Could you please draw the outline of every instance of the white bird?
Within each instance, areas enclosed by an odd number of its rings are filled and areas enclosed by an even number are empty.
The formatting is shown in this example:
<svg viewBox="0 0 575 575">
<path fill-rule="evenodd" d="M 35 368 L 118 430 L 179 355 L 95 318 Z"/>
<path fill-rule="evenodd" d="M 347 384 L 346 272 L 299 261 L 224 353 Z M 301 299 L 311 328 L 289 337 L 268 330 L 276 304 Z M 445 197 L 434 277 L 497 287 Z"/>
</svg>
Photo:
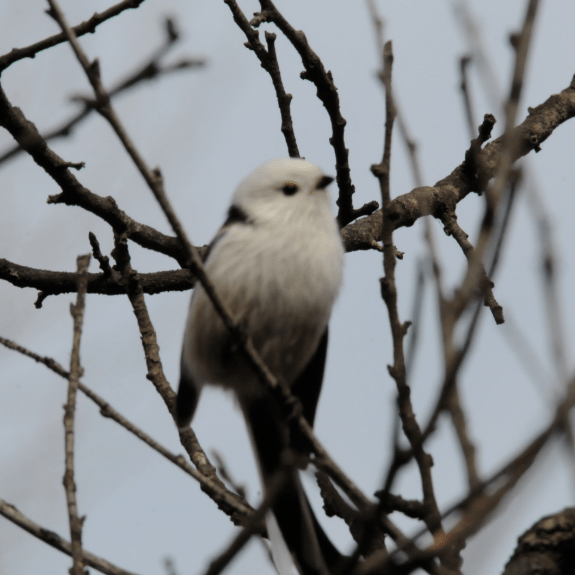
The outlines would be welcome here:
<svg viewBox="0 0 575 575">
<path fill-rule="evenodd" d="M 266 162 L 243 180 L 233 196 L 227 219 L 210 245 L 204 268 L 223 303 L 249 336 L 261 358 L 276 378 L 283 380 L 302 404 L 304 417 L 313 426 L 324 371 L 330 314 L 342 283 L 344 250 L 339 229 L 332 215 L 326 188 L 334 180 L 310 162 L 298 159 L 280 159 Z M 191 303 L 181 358 L 181 376 L 177 399 L 176 420 L 179 427 L 188 426 L 193 416 L 203 384 L 214 384 L 233 390 L 245 417 L 256 453 L 265 491 L 276 473 L 286 474 L 281 490 L 273 500 L 272 509 L 284 539 L 302 575 L 328 574 L 341 563 L 342 557 L 319 525 L 305 496 L 295 466 L 285 466 L 286 454 L 305 451 L 302 445 L 288 430 L 282 406 L 257 377 L 240 352 L 231 342 L 230 335 L 201 285 L 196 284 Z"/>
</svg>

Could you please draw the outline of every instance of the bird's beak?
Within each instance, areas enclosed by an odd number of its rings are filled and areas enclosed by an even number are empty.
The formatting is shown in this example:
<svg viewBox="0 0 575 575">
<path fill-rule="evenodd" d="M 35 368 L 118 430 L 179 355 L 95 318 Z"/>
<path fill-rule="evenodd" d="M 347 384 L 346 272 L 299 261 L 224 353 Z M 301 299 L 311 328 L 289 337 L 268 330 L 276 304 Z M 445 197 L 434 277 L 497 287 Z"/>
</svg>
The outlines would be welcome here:
<svg viewBox="0 0 575 575">
<path fill-rule="evenodd" d="M 324 191 L 325 189 L 334 179 L 333 177 L 324 175 L 324 176 L 320 177 L 316 183 L 315 187 L 312 191 L 312 193 L 319 191 Z"/>
</svg>

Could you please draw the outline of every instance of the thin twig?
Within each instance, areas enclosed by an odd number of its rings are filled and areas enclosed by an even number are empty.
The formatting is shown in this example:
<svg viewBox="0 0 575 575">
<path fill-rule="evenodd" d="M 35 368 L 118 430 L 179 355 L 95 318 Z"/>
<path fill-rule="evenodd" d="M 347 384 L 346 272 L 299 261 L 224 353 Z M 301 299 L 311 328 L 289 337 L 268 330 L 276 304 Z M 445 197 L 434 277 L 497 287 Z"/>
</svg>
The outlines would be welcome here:
<svg viewBox="0 0 575 575">
<path fill-rule="evenodd" d="M 448 206 L 439 217 L 443 225 L 446 235 L 453 237 L 461 248 L 468 262 L 468 272 L 461 288 L 457 290 L 456 295 L 450 303 L 448 312 L 444 317 L 447 322 L 453 324 L 459 319 L 479 287 L 479 292 L 483 297 L 485 306 L 489 307 L 495 320 L 498 325 L 504 323 L 503 309 L 496 300 L 492 292 L 493 284 L 486 272 L 482 259 L 478 257 L 473 246 L 469 240 L 468 236 L 458 224 L 455 206 Z M 472 140 L 469 148 L 466 152 L 464 164 L 466 174 L 475 190 L 480 196 L 485 189 L 488 181 L 484 173 L 481 154 L 481 147 L 491 136 L 492 130 L 496 120 L 491 114 L 486 114 L 482 124 L 478 130 L 478 136 Z M 446 332 L 451 333 L 451 326 Z M 504 218 L 503 227 L 507 224 Z"/>
<path fill-rule="evenodd" d="M 380 561 L 374 562 L 365 571 L 366 575 L 384 572 L 389 564 L 393 565 L 398 553 L 408 553 L 409 559 L 401 562 L 406 571 L 420 565 L 423 560 L 429 560 L 442 554 L 454 546 L 459 546 L 471 535 L 476 532 L 505 497 L 532 466 L 538 456 L 550 442 L 550 439 L 558 433 L 562 433 L 571 411 L 575 405 L 575 377 L 572 377 L 567 390 L 562 400 L 557 406 L 553 417 L 547 427 L 525 446 L 517 456 L 503 465 L 501 469 L 494 473 L 486 480 L 480 483 L 477 488 L 442 513 L 443 520 L 457 511 L 465 509 L 465 513 L 451 530 L 427 549 L 414 552 L 399 545 L 397 549 L 386 558 Z M 409 542 L 413 546 L 418 539 L 427 534 L 427 530 L 421 529 Z M 494 486 L 494 490 L 490 492 L 489 489 Z"/>
<path fill-rule="evenodd" d="M 385 88 L 386 112 L 384 147 L 382 161 L 370 169 L 379 180 L 382 200 L 383 221 L 381 238 L 384 248 L 383 266 L 385 276 L 380 280 L 382 297 L 387 307 L 393 343 L 393 365 L 387 366 L 389 373 L 396 383 L 398 395 L 398 406 L 403 430 L 414 451 L 421 478 L 423 494 L 422 517 L 430 532 L 435 536 L 443 533 L 438 506 L 435 498 L 431 473 L 432 459 L 424 450 L 420 439 L 421 431 L 414 414 L 410 396 L 410 389 L 407 383 L 403 344 L 410 322 L 402 323 L 399 317 L 395 277 L 396 257 L 393 242 L 393 232 L 394 226 L 390 208 L 391 202 L 389 181 L 392 137 L 392 131 L 397 112 L 392 89 L 392 76 L 393 56 L 391 40 L 384 44 L 382 71 L 380 77 Z M 377 520 L 384 506 L 384 499 L 381 499 L 375 516 Z M 357 558 L 361 552 L 361 544 L 353 555 Z"/>
<path fill-rule="evenodd" d="M 337 217 L 341 228 L 361 216 L 371 214 L 377 207 L 376 202 L 370 202 L 358 209 L 354 209 L 352 199 L 355 189 L 352 183 L 348 158 L 349 154 L 345 144 L 344 134 L 346 121 L 341 114 L 339 97 L 331 71 L 326 71 L 321 59 L 311 48 L 303 31 L 296 30 L 283 16 L 271 0 L 260 0 L 261 12 L 256 12 L 250 23 L 252 27 L 256 28 L 264 22 L 273 22 L 282 32 L 300 55 L 305 71 L 299 75 L 302 79 L 311 81 L 317 87 L 317 95 L 329 115 L 332 128 L 332 135 L 329 140 L 334 150 L 336 161 L 336 179 L 339 190 L 339 196 L 337 203 L 339 210 Z M 239 11 L 235 0 L 224 0 L 230 7 L 234 4 Z"/>
<path fill-rule="evenodd" d="M 420 259 L 417 265 L 417 279 L 416 288 L 414 294 L 411 315 L 411 325 L 409 331 L 409 335 L 407 349 L 405 354 L 406 372 L 406 378 L 409 383 L 410 377 L 414 368 L 415 360 L 419 341 L 419 337 L 424 300 L 426 283 L 426 275 L 425 271 L 426 263 L 423 259 Z"/>
<path fill-rule="evenodd" d="M 254 510 L 243 498 L 224 487 L 218 482 L 214 481 L 188 464 L 183 456 L 174 454 L 157 442 L 113 408 L 112 406 L 92 390 L 80 381 L 77 388 L 96 404 L 99 408 L 102 416 L 111 419 L 120 425 L 199 482 L 204 490 L 230 517 L 236 526 L 245 523 L 245 517 L 251 515 Z M 65 379 L 69 379 L 69 373 L 57 362 L 52 358 L 41 356 L 7 339 L 0 337 L 0 343 L 6 347 L 27 356 L 44 365 Z"/>
<path fill-rule="evenodd" d="M 444 226 L 445 233 L 453 237 L 461 248 L 468 262 L 469 267 L 476 265 L 478 277 L 475 282 L 483 296 L 484 305 L 490 308 L 496 324 L 501 325 L 504 321 L 503 308 L 494 297 L 492 289 L 494 285 L 488 277 L 483 264 L 476 255 L 472 244 L 468 239 L 468 234 L 459 226 L 455 212 L 447 211 L 443 215 L 441 219 Z M 467 299 L 461 296 L 464 290 L 458 290 L 458 297 L 452 302 L 451 306 L 457 306 L 463 310 L 467 303 Z M 461 312 L 455 312 L 459 318 Z"/>
<path fill-rule="evenodd" d="M 71 556 L 72 551 L 70 542 L 64 539 L 54 532 L 42 527 L 31 520 L 20 512 L 12 505 L 1 499 L 0 500 L 0 514 L 13 523 L 37 538 L 58 550 Z M 106 575 L 136 575 L 135 573 L 127 571 L 105 560 L 82 549 L 82 554 L 81 559 L 84 564 L 97 570 Z"/>
<path fill-rule="evenodd" d="M 116 230 L 123 231 L 129 230 L 131 239 L 143 247 L 154 250 L 174 258 L 180 265 L 185 258 L 177 238 L 165 235 L 151 227 L 133 220 L 120 209 L 112 197 L 101 197 L 84 187 L 70 170 L 66 168 L 68 164 L 50 149 L 40 135 L 33 123 L 27 120 L 20 109 L 11 105 L 0 85 L 0 125 L 5 128 L 33 159 L 58 185 L 62 191 L 48 198 L 48 203 L 79 206 L 101 218 Z"/>
<path fill-rule="evenodd" d="M 475 131 L 475 117 L 471 100 L 471 96 L 468 84 L 468 68 L 472 60 L 471 56 L 467 55 L 461 57 L 459 62 L 460 66 L 461 81 L 460 86 L 463 98 L 469 132 L 469 137 L 473 138 Z"/>
<path fill-rule="evenodd" d="M 285 92 L 275 49 L 276 35 L 266 31 L 265 36 L 268 48 L 267 52 L 260 40 L 258 31 L 254 29 L 234 0 L 224 0 L 230 9 L 234 20 L 238 26 L 245 34 L 247 41 L 244 45 L 255 53 L 264 69 L 269 74 L 276 93 L 282 121 L 281 130 L 284 136 L 290 157 L 300 158 L 300 156 L 294 131 L 290 108 L 292 95 Z"/>
<path fill-rule="evenodd" d="M 160 61 L 176 43 L 179 37 L 172 20 L 167 19 L 165 24 L 166 32 L 166 38 L 164 42 L 144 64 L 139 66 L 109 90 L 109 97 L 113 98 L 142 84 L 180 70 L 189 69 L 196 69 L 204 66 L 206 60 L 199 58 L 195 59 L 185 58 L 173 64 L 161 65 Z M 78 96 L 71 99 L 83 103 L 82 109 L 63 122 L 59 127 L 42 134 L 43 139 L 47 142 L 54 139 L 69 137 L 79 125 L 95 111 L 93 100 Z M 20 146 L 16 145 L 0 156 L 0 164 L 8 161 L 24 151 Z"/>
<path fill-rule="evenodd" d="M 451 418 L 461 449 L 465 464 L 468 482 L 469 490 L 472 491 L 477 488 L 480 483 L 475 456 L 476 452 L 476 448 L 469 436 L 465 414 L 462 408 L 459 396 L 458 390 L 453 388 L 447 402 L 447 408 L 451 416 Z"/>
<path fill-rule="evenodd" d="M 42 51 L 67 41 L 67 36 L 63 33 L 59 33 L 46 39 L 24 48 L 14 48 L 8 53 L 0 57 L 0 74 L 8 67 L 15 62 L 25 58 L 35 58 L 36 54 Z M 145 0 L 125 0 L 113 6 L 101 13 L 95 13 L 91 18 L 72 28 L 73 32 L 77 37 L 89 33 L 94 33 L 97 26 L 102 23 L 118 15 L 128 9 L 137 9 Z"/>
<path fill-rule="evenodd" d="M 456 387 L 457 375 L 474 338 L 480 315 L 480 307 L 476 304 L 469 324 L 464 342 L 457 350 L 453 343 L 454 326 L 472 299 L 481 276 L 478 272 L 481 268 L 482 257 L 492 233 L 495 208 L 501 195 L 498 190 L 487 192 L 486 210 L 483 219 L 481 229 L 474 253 L 474 263 L 468 266 L 467 273 L 455 298 L 457 304 L 447 303 L 441 294 L 439 303 L 444 343 L 445 373 L 442 387 L 431 415 L 421 435 L 421 440 L 425 441 L 435 428 L 438 417 L 446 406 L 451 390 Z M 513 127 L 516 106 L 508 106 L 507 111 L 505 135 L 485 147 L 480 153 L 480 162 L 486 180 L 501 173 L 501 163 L 515 161 L 521 154 L 527 140 L 522 129 Z M 520 92 L 522 77 L 517 71 L 524 70 L 527 47 L 524 42 L 525 38 L 529 39 L 535 14 L 533 7 L 537 2 L 531 0 L 526 15 L 519 43 L 522 48 L 517 54 L 510 98 L 518 98 Z M 485 154 L 497 142 L 501 146 L 499 162 L 488 168 L 489 161 Z M 448 200 L 440 212 L 434 215 L 440 219 L 447 209 L 454 213 L 456 201 L 454 197 L 451 204 Z M 413 451 L 404 455 L 399 466 L 408 462 L 414 456 Z M 511 175 L 511 164 L 507 163 L 506 178 Z M 470 169 L 464 163 L 462 177 Z M 494 190 L 499 184 L 497 178 L 490 190 Z M 484 126 L 485 136 L 489 126 Z M 501 228 L 500 233 L 504 233 L 505 228 Z M 532 109 L 531 114 L 537 111 Z M 398 467 L 393 468 L 395 473 Z"/>
<path fill-rule="evenodd" d="M 88 235 L 94 258 L 99 262 L 99 266 L 103 273 L 104 277 L 110 277 L 113 271 L 109 263 L 109 258 L 101 253 L 100 245 L 95 235 L 90 231 Z"/>
<path fill-rule="evenodd" d="M 493 106 L 499 105 L 500 97 L 500 92 L 496 76 L 483 45 L 478 26 L 466 3 L 460 3 L 456 6 L 456 15 L 459 19 L 465 31 L 465 37 L 469 43 L 476 59 L 480 65 L 479 69 L 483 77 L 482 86 L 489 88 L 488 95 Z M 529 168 L 529 163 L 525 162 L 522 167 L 524 179 L 527 183 L 528 199 L 536 198 L 538 206 L 535 211 L 537 219 L 545 210 L 538 198 L 539 194 L 536 183 L 536 176 Z M 557 351 L 564 341 L 561 332 L 554 329 L 552 334 L 554 350 L 557 357 Z M 569 446 L 574 443 L 571 438 L 573 434 L 569 428 L 566 439 L 572 465 L 575 461 L 573 447 Z M 562 374 L 561 379 L 565 381 L 566 374 L 565 365 L 562 359 L 558 358 L 555 363 L 560 369 Z M 510 42 L 517 51 L 520 44 L 517 35 L 510 35 Z M 537 135 L 532 135 L 535 152 L 540 151 Z M 506 210 L 506 216 L 510 209 L 510 205 L 514 198 L 511 192 Z M 544 300 L 549 304 L 554 305 L 556 299 L 548 297 Z M 492 263 L 496 263 L 499 246 L 497 245 Z M 537 113 L 541 106 L 535 109 L 528 108 L 529 114 Z M 551 312 L 548 306 L 548 318 Z M 550 318 L 550 325 L 555 321 Z M 573 79 L 571 88 L 575 87 Z"/>
<path fill-rule="evenodd" d="M 126 283 L 128 297 L 132 306 L 138 324 L 148 372 L 146 377 L 154 386 L 163 400 L 170 414 L 174 417 L 175 411 L 176 394 L 171 388 L 165 376 L 161 360 L 155 331 L 148 312 L 144 297 L 143 291 L 139 283 L 138 273 L 131 266 L 131 260 L 127 245 L 127 234 L 115 234 L 115 247 L 112 253 Z M 180 440 L 198 470 L 218 484 L 224 487 L 216 472 L 205 453 L 201 448 L 192 429 L 179 430 Z"/>
<path fill-rule="evenodd" d="M 529 0 L 521 32 L 515 38 L 516 55 L 513 76 L 505 110 L 505 129 L 502 139 L 502 148 L 493 185 L 488 188 L 485 195 L 486 201 L 486 210 L 478 239 L 476 243 L 476 260 L 481 261 L 487 245 L 494 216 L 496 210 L 504 191 L 508 186 L 512 173 L 512 166 L 517 156 L 518 150 L 523 143 L 517 133 L 515 124 L 519 100 L 522 90 L 528 52 L 530 46 L 531 36 L 538 6 L 538 0 Z M 462 291 L 466 290 L 468 284 L 473 282 L 473 269 L 467 275 L 462 286 Z M 539 148 L 539 142 L 531 140 L 534 149 Z"/>
<path fill-rule="evenodd" d="M 495 176 L 495 183 L 486 191 L 486 206 L 476 247 L 471 254 L 471 261 L 464 279 L 450 308 L 449 319 L 450 324 L 447 328 L 451 338 L 457 321 L 471 300 L 473 292 L 482 280 L 481 269 L 483 269 L 482 258 L 492 233 L 495 212 L 502 196 L 503 186 L 507 185 L 513 174 L 511 169 L 518 146 L 517 138 L 514 138 L 514 125 L 518 102 L 521 91 L 525 66 L 538 0 L 530 0 L 521 33 L 518 38 L 518 45 L 512 83 L 506 113 L 505 132 L 503 136 L 501 156 Z M 478 312 L 476 308 L 465 342 L 457 352 L 448 354 L 446 362 L 446 374 L 442 390 L 431 420 L 435 417 L 449 395 L 451 387 L 455 385 L 456 374 L 466 355 L 478 321 Z M 434 426 L 434 421 L 428 428 L 429 430 Z"/>
<path fill-rule="evenodd" d="M 70 570 L 70 575 L 87 575 L 83 568 L 82 533 L 82 525 L 85 518 L 78 515 L 76 496 L 76 487 L 74 475 L 74 428 L 77 390 L 82 369 L 80 363 L 80 343 L 82 332 L 87 282 L 87 271 L 90 260 L 90 254 L 81 256 L 77 260 L 77 274 L 78 292 L 76 304 L 71 306 L 71 313 L 74 321 L 73 334 L 73 342 L 70 367 L 67 403 L 64 407 L 65 411 L 64 419 L 65 439 L 65 471 L 63 480 L 66 496 L 71 538 L 71 551 L 73 564 Z"/>
<path fill-rule="evenodd" d="M 266 64 L 262 63 L 262 65 L 270 75 L 275 89 L 282 120 L 281 129 L 287 144 L 289 156 L 296 158 L 300 157 L 293 126 L 290 107 L 291 101 L 293 97 L 291 94 L 286 94 L 284 89 L 275 47 L 276 34 L 265 31 L 265 37 L 268 48 L 268 58 Z"/>
<path fill-rule="evenodd" d="M 450 542 L 463 541 L 478 530 L 489 514 L 494 511 L 502 500 L 513 488 L 531 467 L 544 448 L 549 445 L 550 440 L 555 434 L 564 432 L 566 422 L 570 412 L 575 404 L 575 378 L 572 378 L 568 389 L 563 399 L 558 405 L 553 418 L 547 428 L 526 446 L 515 458 L 496 473 L 487 481 L 480 484 L 477 489 L 462 501 L 445 512 L 444 517 L 456 510 L 465 508 L 466 512 L 455 527 L 447 534 L 445 541 L 440 542 L 440 549 Z M 499 485 L 494 491 L 485 496 L 488 486 L 495 484 Z"/>
<path fill-rule="evenodd" d="M 353 538 L 358 545 L 362 544 L 362 555 L 365 557 L 373 552 L 377 552 L 385 548 L 384 533 L 379 525 L 366 525 L 366 518 L 371 515 L 371 511 L 359 511 L 345 499 L 342 496 L 333 484 L 331 479 L 323 471 L 317 471 L 315 475 L 317 484 L 323 501 L 323 507 L 326 513 L 330 517 L 339 517 L 346 523 Z M 364 539 L 367 534 L 369 541 L 364 543 Z M 350 571 L 350 565 L 348 565 L 346 570 Z M 366 528 L 370 530 L 369 534 L 366 533 Z"/>
<path fill-rule="evenodd" d="M 391 81 L 391 72 L 393 61 L 391 42 L 386 42 L 384 48 L 383 82 L 386 96 L 386 119 L 384 152 L 381 164 L 372 170 L 379 178 L 382 197 L 383 224 L 382 229 L 382 240 L 384 247 L 384 276 L 381 280 L 381 293 L 387 307 L 392 335 L 394 364 L 387 369 L 397 385 L 399 411 L 403 430 L 413 450 L 420 474 L 423 493 L 423 506 L 425 513 L 422 518 L 434 537 L 443 533 L 438 506 L 435 497 L 431 472 L 432 461 L 430 455 L 426 453 L 421 442 L 421 430 L 416 420 L 410 397 L 411 392 L 407 382 L 403 344 L 410 322 L 401 323 L 399 316 L 397 289 L 395 279 L 396 258 L 393 248 L 393 221 L 389 214 L 391 200 L 389 186 L 389 167 L 391 152 L 391 132 L 396 114 L 396 110 Z"/>
</svg>

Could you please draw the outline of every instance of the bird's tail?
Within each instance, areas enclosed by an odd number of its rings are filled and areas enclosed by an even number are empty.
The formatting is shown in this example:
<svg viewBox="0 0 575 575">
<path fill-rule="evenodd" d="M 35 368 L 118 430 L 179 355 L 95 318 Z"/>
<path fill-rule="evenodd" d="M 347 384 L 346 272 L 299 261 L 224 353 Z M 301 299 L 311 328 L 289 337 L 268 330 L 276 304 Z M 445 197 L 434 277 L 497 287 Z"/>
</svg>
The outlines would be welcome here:
<svg viewBox="0 0 575 575">
<path fill-rule="evenodd" d="M 271 493 L 273 503 L 271 507 L 284 540 L 299 570 L 302 575 L 332 575 L 343 562 L 344 558 L 334 546 L 319 524 L 310 506 L 301 484 L 297 468 L 291 461 L 286 464 L 286 457 L 289 452 L 289 436 L 287 427 L 283 422 L 280 406 L 274 397 L 267 395 L 256 399 L 252 398 L 242 405 L 251 434 L 266 492 L 269 492 L 271 484 L 278 485 L 277 493 Z M 277 481 L 278 475 L 281 475 L 281 481 Z"/>
</svg>

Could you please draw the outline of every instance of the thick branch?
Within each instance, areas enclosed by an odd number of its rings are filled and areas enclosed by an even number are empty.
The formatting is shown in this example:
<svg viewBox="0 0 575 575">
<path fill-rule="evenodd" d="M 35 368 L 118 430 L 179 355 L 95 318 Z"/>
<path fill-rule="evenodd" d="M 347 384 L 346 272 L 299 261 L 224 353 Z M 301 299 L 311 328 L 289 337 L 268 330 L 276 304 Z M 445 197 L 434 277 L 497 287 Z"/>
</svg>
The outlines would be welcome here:
<svg viewBox="0 0 575 575">
<path fill-rule="evenodd" d="M 72 272 L 60 272 L 37 269 L 19 265 L 4 259 L 0 258 L 0 278 L 9 282 L 15 286 L 23 288 L 33 288 L 41 291 L 48 295 L 54 295 L 77 292 L 76 274 Z M 194 284 L 194 279 L 189 270 L 182 269 L 139 274 L 140 284 L 144 292 L 151 295 L 171 291 L 185 291 L 191 289 Z M 120 273 L 112 268 L 111 274 L 99 273 L 88 273 L 88 285 L 87 292 L 109 295 L 120 295 L 126 293 L 126 285 Z"/>
<path fill-rule="evenodd" d="M 60 158 L 43 142 L 34 125 L 26 119 L 20 109 L 11 106 L 0 86 L 0 122 L 33 158 L 63 188 L 63 193 L 50 198 L 52 203 L 63 203 L 80 206 L 98 216 L 118 230 L 129 230 L 131 240 L 146 248 L 154 250 L 174 258 L 181 264 L 186 258 L 177 238 L 165 235 L 148 226 L 135 221 L 121 210 L 112 198 L 104 198 L 93 193 L 82 186 Z M 436 183 L 434 187 L 420 187 L 391 201 L 390 215 L 393 219 L 395 229 L 412 226 L 423 215 L 441 216 L 447 206 L 454 206 L 475 190 L 473 183 L 466 175 L 467 171 L 463 162 L 450 175 Z M 529 109 L 530 115 L 513 131 L 520 143 L 517 147 L 515 160 L 540 146 L 553 132 L 556 128 L 575 115 L 575 81 L 570 86 L 558 94 L 552 96 L 538 107 Z M 371 215 L 351 223 L 341 230 L 347 252 L 373 249 L 374 242 L 381 240 L 381 209 Z M 486 146 L 480 154 L 486 179 L 493 178 L 502 146 L 502 136 Z"/>
<path fill-rule="evenodd" d="M 446 208 L 452 208 L 471 192 L 476 191 L 474 183 L 466 173 L 465 164 L 461 163 L 450 175 L 439 181 L 432 187 L 419 187 L 406 194 L 396 197 L 392 202 L 390 216 L 393 220 L 395 229 L 412 226 L 421 216 L 430 215 L 439 218 Z M 557 127 L 575 116 L 575 76 L 568 88 L 552 96 L 542 104 L 534 108 L 529 108 L 529 114 L 522 124 L 513 129 L 511 138 L 517 143 L 513 151 L 513 162 L 527 154 L 532 150 L 538 151 L 541 145 L 553 132 Z M 350 224 L 341 230 L 347 251 L 365 250 L 372 249 L 372 242 L 381 240 L 381 209 L 371 215 Z M 479 154 L 486 181 L 494 177 L 503 148 L 503 135 L 490 143 Z"/>
<path fill-rule="evenodd" d="M 556 514 L 545 517 L 538 521 L 519 538 L 517 547 L 512 557 L 505 567 L 504 575 L 568 575 L 572 575 L 575 562 L 575 508 L 567 508 Z"/>
<path fill-rule="evenodd" d="M 36 163 L 47 172 L 63 191 L 59 194 L 48 198 L 48 203 L 61 203 L 79 206 L 100 217 L 119 232 L 128 231 L 131 240 L 144 247 L 172 257 L 180 263 L 185 258 L 177 238 L 168 236 L 147 225 L 136 222 L 119 209 L 114 199 L 109 196 L 104 198 L 95 194 L 83 186 L 76 178 L 70 169 L 70 165 L 49 148 L 38 132 L 36 126 L 26 118 L 20 109 L 11 105 L 0 84 L 0 125 L 10 133 L 23 149 L 27 151 Z"/>
</svg>

